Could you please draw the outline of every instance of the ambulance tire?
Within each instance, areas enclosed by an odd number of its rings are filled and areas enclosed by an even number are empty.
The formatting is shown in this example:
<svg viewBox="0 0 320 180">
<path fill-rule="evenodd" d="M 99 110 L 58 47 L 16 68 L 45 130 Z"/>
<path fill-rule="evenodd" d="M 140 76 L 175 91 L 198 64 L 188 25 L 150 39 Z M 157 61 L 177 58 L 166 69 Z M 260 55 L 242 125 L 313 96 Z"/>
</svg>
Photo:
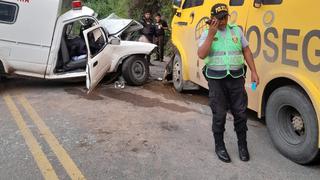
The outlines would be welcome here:
<svg viewBox="0 0 320 180">
<path fill-rule="evenodd" d="M 124 79 L 128 85 L 137 86 L 139 86 L 145 84 L 149 77 L 149 65 L 146 59 L 143 55 L 133 55 L 135 56 L 131 56 L 125 60 L 122 66 L 122 75 Z"/>
<path fill-rule="evenodd" d="M 1 74 L 0 72 L 0 82 L 3 82 L 7 80 L 7 76 L 5 74 Z"/>
<path fill-rule="evenodd" d="M 309 164 L 318 160 L 320 154 L 318 145 L 319 135 L 319 129 L 316 114 L 312 104 L 305 93 L 295 86 L 285 86 L 274 91 L 271 95 L 267 103 L 266 110 L 266 122 L 269 133 L 275 146 L 284 156 L 293 161 L 300 164 Z"/>
<path fill-rule="evenodd" d="M 4 67 L 0 59 L 0 81 L 2 81 L 6 80 Z"/>
<path fill-rule="evenodd" d="M 177 92 L 182 92 L 183 90 L 184 83 L 183 76 L 182 64 L 181 57 L 179 53 L 176 53 L 174 58 L 173 61 L 173 76 L 172 74 L 173 83 L 174 87 Z"/>
</svg>

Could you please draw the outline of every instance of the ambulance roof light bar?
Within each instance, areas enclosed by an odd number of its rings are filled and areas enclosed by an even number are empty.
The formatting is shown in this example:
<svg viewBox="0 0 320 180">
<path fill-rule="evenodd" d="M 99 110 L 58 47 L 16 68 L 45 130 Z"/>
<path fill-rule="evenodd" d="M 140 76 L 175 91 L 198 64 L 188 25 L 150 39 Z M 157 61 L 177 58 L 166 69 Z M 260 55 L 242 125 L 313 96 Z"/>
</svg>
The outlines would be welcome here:
<svg viewBox="0 0 320 180">
<path fill-rule="evenodd" d="M 78 0 L 76 1 L 72 1 L 72 9 L 75 10 L 81 10 L 82 8 L 82 1 Z"/>
</svg>

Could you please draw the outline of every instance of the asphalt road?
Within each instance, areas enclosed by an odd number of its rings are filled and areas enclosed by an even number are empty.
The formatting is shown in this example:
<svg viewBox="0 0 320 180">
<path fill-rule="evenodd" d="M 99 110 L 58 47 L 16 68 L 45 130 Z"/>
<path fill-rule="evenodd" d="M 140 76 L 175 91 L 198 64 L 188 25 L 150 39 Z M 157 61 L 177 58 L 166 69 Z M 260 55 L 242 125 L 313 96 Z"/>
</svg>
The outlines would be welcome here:
<svg viewBox="0 0 320 180">
<path fill-rule="evenodd" d="M 169 85 L 156 80 L 163 70 L 158 62 L 156 66 L 151 67 L 152 75 L 150 82 L 140 87 L 126 87 L 122 89 L 115 89 L 113 84 L 102 84 L 90 95 L 86 95 L 83 82 L 63 82 L 18 78 L 11 78 L 0 83 L 0 179 L 105 179 L 179 179 L 183 180 L 222 179 L 320 179 L 320 165 L 302 166 L 291 162 L 278 153 L 272 144 L 265 125 L 258 121 L 254 113 L 250 112 L 248 139 L 251 156 L 251 162 L 243 162 L 239 160 L 232 118 L 228 117 L 225 139 L 227 147 L 233 163 L 227 164 L 219 161 L 214 153 L 213 142 L 211 130 L 211 115 L 205 91 L 179 94 Z"/>
</svg>

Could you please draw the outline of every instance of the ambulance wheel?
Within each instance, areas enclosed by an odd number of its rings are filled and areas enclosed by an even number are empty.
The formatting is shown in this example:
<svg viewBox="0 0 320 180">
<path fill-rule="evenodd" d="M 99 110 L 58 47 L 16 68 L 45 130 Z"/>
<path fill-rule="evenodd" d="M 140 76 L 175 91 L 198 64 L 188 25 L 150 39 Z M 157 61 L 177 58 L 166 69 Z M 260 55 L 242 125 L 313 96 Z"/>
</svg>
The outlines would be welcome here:
<svg viewBox="0 0 320 180">
<path fill-rule="evenodd" d="M 275 146 L 284 156 L 293 161 L 300 164 L 308 164 L 318 159 L 319 157 L 319 149 L 318 145 L 319 137 L 319 129 L 316 114 L 312 104 L 303 91 L 293 86 L 285 86 L 287 87 L 282 87 L 274 91 L 271 95 L 267 103 L 266 112 L 266 121 L 268 130 Z"/>
<path fill-rule="evenodd" d="M 177 53 L 176 52 L 173 62 L 173 71 L 172 69 L 173 74 L 172 74 L 174 89 L 175 87 L 176 91 L 181 92 L 183 91 L 183 82 L 184 82 L 183 78 L 182 63 L 180 55 Z"/>
<path fill-rule="evenodd" d="M 6 75 L 0 74 L 0 82 L 3 81 L 7 80 L 7 77 L 5 76 Z"/>
<path fill-rule="evenodd" d="M 149 66 L 147 61 L 145 57 L 136 55 L 137 56 L 132 56 L 125 60 L 125 61 L 122 66 L 122 75 L 127 83 L 127 84 L 135 86 L 139 86 L 144 84 L 148 79 L 149 75 Z"/>
<path fill-rule="evenodd" d="M 5 70 L 2 62 L 0 59 L 0 81 L 6 80 L 5 74 Z"/>
</svg>

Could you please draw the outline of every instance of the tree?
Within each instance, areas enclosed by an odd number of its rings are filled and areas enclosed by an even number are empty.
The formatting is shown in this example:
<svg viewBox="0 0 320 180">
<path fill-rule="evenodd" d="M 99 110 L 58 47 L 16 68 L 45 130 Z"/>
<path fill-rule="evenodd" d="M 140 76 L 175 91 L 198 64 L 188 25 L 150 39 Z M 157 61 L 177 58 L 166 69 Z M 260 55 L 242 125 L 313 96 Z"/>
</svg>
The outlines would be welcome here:
<svg viewBox="0 0 320 180">
<path fill-rule="evenodd" d="M 166 19 L 171 19 L 172 15 L 172 4 L 171 0 L 132 0 L 130 6 L 128 14 L 129 16 L 137 19 L 141 18 L 142 15 L 144 11 L 148 10 L 152 12 L 153 14 L 158 12 L 162 14 Z"/>
<path fill-rule="evenodd" d="M 172 16 L 172 5 L 171 0 L 116 0 L 118 1 L 112 0 L 84 0 L 85 4 L 93 9 L 97 12 L 99 16 L 97 17 L 102 18 L 103 18 L 107 16 L 112 13 L 116 13 L 118 16 L 123 17 L 128 17 L 139 20 L 142 16 L 143 12 L 147 10 L 151 11 L 153 13 L 160 13 L 168 20 L 170 20 Z"/>
</svg>

